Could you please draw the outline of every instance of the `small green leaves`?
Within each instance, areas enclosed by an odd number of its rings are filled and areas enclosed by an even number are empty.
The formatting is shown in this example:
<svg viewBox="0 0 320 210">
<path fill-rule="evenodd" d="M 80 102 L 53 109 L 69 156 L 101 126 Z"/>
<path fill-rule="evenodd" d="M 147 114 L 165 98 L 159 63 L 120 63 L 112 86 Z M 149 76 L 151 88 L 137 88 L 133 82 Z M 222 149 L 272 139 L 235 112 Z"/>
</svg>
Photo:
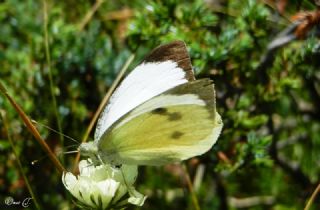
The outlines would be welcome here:
<svg viewBox="0 0 320 210">
<path fill-rule="evenodd" d="M 254 132 L 249 132 L 247 136 L 247 140 L 248 144 L 246 145 L 249 146 L 245 149 L 247 154 L 253 158 L 253 163 L 258 165 L 263 164 L 261 165 L 266 165 L 271 166 L 272 162 L 270 159 L 270 157 L 268 155 L 268 147 L 270 146 L 271 142 L 271 136 L 256 136 L 258 135 Z"/>
</svg>

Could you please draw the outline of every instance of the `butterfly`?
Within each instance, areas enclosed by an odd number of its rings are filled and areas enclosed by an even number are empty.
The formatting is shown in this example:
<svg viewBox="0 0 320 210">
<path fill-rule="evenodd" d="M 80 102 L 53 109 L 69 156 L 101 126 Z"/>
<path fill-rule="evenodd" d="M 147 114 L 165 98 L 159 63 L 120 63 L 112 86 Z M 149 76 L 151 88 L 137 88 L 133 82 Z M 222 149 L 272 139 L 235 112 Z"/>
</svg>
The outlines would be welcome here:
<svg viewBox="0 0 320 210">
<path fill-rule="evenodd" d="M 196 80 L 186 46 L 183 41 L 174 41 L 155 48 L 121 83 L 115 91 L 98 119 L 94 137 L 94 141 L 80 144 L 79 149 L 81 154 L 112 165 L 130 164 L 139 165 L 161 165 L 181 161 L 207 152 L 217 141 L 223 126 L 221 118 L 216 110 L 215 93 L 213 82 L 209 78 Z"/>
</svg>

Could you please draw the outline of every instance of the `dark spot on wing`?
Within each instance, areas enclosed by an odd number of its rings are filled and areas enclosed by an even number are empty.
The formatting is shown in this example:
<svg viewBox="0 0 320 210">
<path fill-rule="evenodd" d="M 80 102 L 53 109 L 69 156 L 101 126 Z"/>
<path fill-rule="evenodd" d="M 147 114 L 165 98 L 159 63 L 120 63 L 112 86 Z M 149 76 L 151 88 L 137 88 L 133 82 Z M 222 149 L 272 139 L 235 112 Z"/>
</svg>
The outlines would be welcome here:
<svg viewBox="0 0 320 210">
<path fill-rule="evenodd" d="M 84 198 L 83 197 L 83 196 L 80 190 L 79 193 L 80 197 Z"/>
<path fill-rule="evenodd" d="M 157 108 L 153 110 L 152 113 L 153 114 L 166 115 L 167 113 L 167 109 L 163 108 Z"/>
<path fill-rule="evenodd" d="M 177 112 L 172 112 L 174 113 L 169 113 L 168 116 L 169 118 L 168 119 L 169 121 L 173 121 L 180 120 L 182 117 L 181 113 Z"/>
<path fill-rule="evenodd" d="M 169 111 L 165 108 L 160 108 L 162 107 L 158 108 L 157 108 L 151 111 L 152 114 L 162 115 L 164 116 L 168 116 L 168 120 L 171 121 L 176 121 L 181 119 L 182 117 L 181 113 L 177 112 L 171 112 L 173 113 L 167 112 Z"/>
<path fill-rule="evenodd" d="M 120 165 L 114 165 L 113 167 L 116 169 L 121 169 L 122 165 L 123 164 L 118 164 Z"/>
<path fill-rule="evenodd" d="M 179 131 L 174 131 L 171 136 L 171 138 L 176 139 L 178 139 L 183 136 L 184 133 L 183 133 Z"/>
</svg>

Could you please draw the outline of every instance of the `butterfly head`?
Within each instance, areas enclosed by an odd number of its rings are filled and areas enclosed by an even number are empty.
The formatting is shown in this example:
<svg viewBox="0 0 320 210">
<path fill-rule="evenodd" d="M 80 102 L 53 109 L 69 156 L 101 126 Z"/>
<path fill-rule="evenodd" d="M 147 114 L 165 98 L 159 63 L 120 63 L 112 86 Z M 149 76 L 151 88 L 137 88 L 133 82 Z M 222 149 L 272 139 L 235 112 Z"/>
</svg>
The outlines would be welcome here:
<svg viewBox="0 0 320 210">
<path fill-rule="evenodd" d="M 115 166 L 121 165 L 121 162 L 117 161 L 116 162 L 116 158 L 114 154 L 109 155 L 111 154 L 101 152 L 101 150 L 99 150 L 97 144 L 93 141 L 91 142 L 83 143 L 79 145 L 78 151 L 82 154 L 80 155 L 88 157 L 96 164 L 103 164 L 107 163 L 112 165 Z"/>
<path fill-rule="evenodd" d="M 92 157 L 93 156 L 98 153 L 98 149 L 97 145 L 93 142 L 86 142 L 88 143 L 83 143 L 79 146 L 78 150 L 80 151 L 81 155 L 86 156 Z"/>
</svg>

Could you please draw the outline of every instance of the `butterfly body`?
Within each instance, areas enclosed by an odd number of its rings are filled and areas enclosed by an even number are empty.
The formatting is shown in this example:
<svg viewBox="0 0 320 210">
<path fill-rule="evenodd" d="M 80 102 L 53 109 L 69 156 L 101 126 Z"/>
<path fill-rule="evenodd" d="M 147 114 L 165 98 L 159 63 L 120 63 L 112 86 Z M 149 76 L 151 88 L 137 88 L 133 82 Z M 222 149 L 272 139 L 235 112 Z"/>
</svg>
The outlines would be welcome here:
<svg viewBox="0 0 320 210">
<path fill-rule="evenodd" d="M 156 48 L 142 63 L 127 76 L 112 96 L 109 103 L 99 119 L 94 141 L 81 144 L 80 153 L 96 158 L 105 163 L 110 163 L 114 165 L 126 164 L 145 165 L 160 165 L 184 160 L 202 154 L 210 149 L 216 141 L 222 129 L 222 121 L 220 116 L 216 111 L 214 86 L 211 80 L 207 79 L 195 80 L 184 42 L 177 41 Z"/>
</svg>

